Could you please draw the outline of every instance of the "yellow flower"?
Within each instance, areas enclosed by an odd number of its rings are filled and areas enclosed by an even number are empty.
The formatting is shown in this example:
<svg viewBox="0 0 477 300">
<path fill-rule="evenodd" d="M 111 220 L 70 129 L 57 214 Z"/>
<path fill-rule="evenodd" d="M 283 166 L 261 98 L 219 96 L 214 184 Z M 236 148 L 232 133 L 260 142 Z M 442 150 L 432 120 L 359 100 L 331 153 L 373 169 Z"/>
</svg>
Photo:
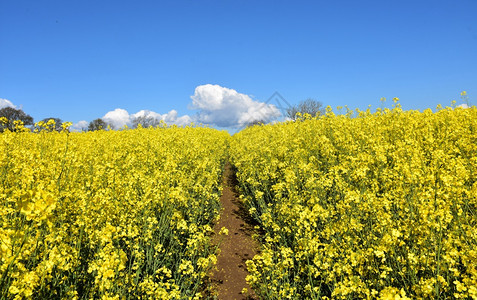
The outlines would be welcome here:
<svg viewBox="0 0 477 300">
<path fill-rule="evenodd" d="M 227 229 L 228 228 L 222 227 L 219 232 L 219 235 L 227 235 L 229 234 L 229 230 Z"/>
</svg>

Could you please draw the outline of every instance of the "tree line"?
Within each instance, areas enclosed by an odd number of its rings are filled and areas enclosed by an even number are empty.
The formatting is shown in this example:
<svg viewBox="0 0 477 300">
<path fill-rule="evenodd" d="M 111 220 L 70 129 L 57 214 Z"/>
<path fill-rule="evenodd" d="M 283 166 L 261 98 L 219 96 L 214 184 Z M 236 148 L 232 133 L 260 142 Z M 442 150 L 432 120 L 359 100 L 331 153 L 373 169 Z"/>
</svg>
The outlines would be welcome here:
<svg viewBox="0 0 477 300">
<path fill-rule="evenodd" d="M 21 121 L 24 126 L 29 126 L 34 125 L 33 117 L 27 114 L 23 110 L 10 107 L 5 107 L 0 110 L 0 119 L 4 119 L 0 123 L 0 132 L 7 130 L 16 131 L 16 122 Z M 60 118 L 50 117 L 52 118 L 45 118 L 39 122 L 41 122 L 48 125 L 44 127 L 38 127 L 38 130 L 43 130 L 47 128 L 51 130 L 61 131 L 63 122 Z M 51 120 L 55 121 L 53 122 L 48 123 Z"/>
<path fill-rule="evenodd" d="M 16 121 L 21 121 L 25 127 L 34 125 L 33 117 L 25 113 L 22 109 L 18 109 L 13 107 L 5 107 L 0 110 L 0 118 L 4 118 L 2 122 L 0 122 L 0 133 L 6 130 L 15 131 L 16 129 Z M 140 116 L 132 119 L 132 124 L 133 128 L 137 128 L 138 126 L 147 127 L 153 126 L 154 127 L 160 125 L 160 121 L 151 116 Z M 51 117 L 49 118 L 45 118 L 40 121 L 47 125 L 50 120 L 54 120 L 54 125 L 51 121 L 48 125 L 43 127 L 39 126 L 35 127 L 39 130 L 44 130 L 44 129 L 60 131 L 62 130 L 63 120 L 55 117 Z M 85 128 L 82 130 L 92 131 L 101 130 L 105 130 L 109 127 L 113 127 L 111 125 L 101 118 L 97 118 L 89 123 L 87 129 Z"/>
<path fill-rule="evenodd" d="M 0 110 L 0 118 L 4 117 L 7 121 L 0 122 L 0 133 L 6 130 L 15 131 L 15 121 L 22 121 L 24 126 L 29 126 L 34 125 L 33 118 L 22 110 L 11 107 L 5 107 Z M 324 113 L 322 103 L 316 100 L 309 98 L 309 99 L 302 101 L 297 105 L 288 107 L 286 111 L 286 116 L 288 119 L 295 120 L 298 113 L 303 114 L 309 114 L 312 116 L 318 116 Z M 137 116 L 132 121 L 132 127 L 136 128 L 140 126 L 145 127 L 155 127 L 159 125 L 161 121 L 151 116 Z M 105 130 L 109 127 L 113 127 L 100 117 L 88 123 L 87 131 Z M 47 118 L 40 120 L 46 124 L 49 120 L 54 120 L 54 125 L 50 122 L 51 126 L 47 129 L 52 130 L 61 131 L 63 122 L 60 118 L 53 117 L 51 118 Z M 248 125 L 249 126 L 258 125 L 267 123 L 263 120 L 255 120 Z M 37 128 L 41 130 L 45 128 Z"/>
<path fill-rule="evenodd" d="M 301 115 L 308 114 L 314 117 L 319 116 L 325 113 L 322 102 L 316 100 L 311 98 L 309 98 L 296 105 L 290 106 L 286 109 L 285 113 L 285 117 L 290 120 L 296 120 L 301 113 Z M 262 125 L 268 123 L 264 120 L 254 120 L 247 125 L 247 127 L 257 125 Z"/>
</svg>

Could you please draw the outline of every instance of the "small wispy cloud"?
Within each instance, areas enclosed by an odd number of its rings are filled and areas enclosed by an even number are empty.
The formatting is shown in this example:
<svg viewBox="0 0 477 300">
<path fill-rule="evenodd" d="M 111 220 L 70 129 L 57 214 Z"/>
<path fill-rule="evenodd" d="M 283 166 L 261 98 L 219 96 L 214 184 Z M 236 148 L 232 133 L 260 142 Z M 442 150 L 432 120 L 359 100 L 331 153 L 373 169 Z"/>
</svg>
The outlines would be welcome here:
<svg viewBox="0 0 477 300">
<path fill-rule="evenodd" d="M 115 110 L 107 112 L 102 118 L 106 123 L 110 124 L 113 129 L 120 129 L 126 126 L 131 127 L 135 119 L 141 117 L 152 118 L 158 122 L 163 121 L 169 125 L 174 125 L 182 126 L 189 125 L 194 119 L 187 115 L 179 116 L 177 110 L 172 110 L 165 114 L 160 114 L 156 112 L 148 110 L 140 110 L 139 112 L 132 114 L 125 110 L 120 108 L 115 109 Z"/>
<path fill-rule="evenodd" d="M 130 116 L 131 123 L 135 119 L 133 118 L 142 117 L 151 118 L 151 117 L 158 121 L 163 121 L 167 124 L 170 125 L 174 124 L 180 126 L 184 126 L 188 125 L 193 122 L 193 119 L 188 115 L 178 116 L 178 112 L 176 110 L 172 110 L 165 114 L 160 114 L 153 111 L 147 110 L 142 110 Z"/>
<path fill-rule="evenodd" d="M 16 106 L 10 101 L 6 99 L 0 98 L 0 109 L 7 107 L 17 108 L 16 107 Z"/>
<path fill-rule="evenodd" d="M 73 124 L 70 128 L 71 131 L 86 131 L 88 128 L 89 122 L 84 120 L 82 120 L 78 122 Z"/>
</svg>

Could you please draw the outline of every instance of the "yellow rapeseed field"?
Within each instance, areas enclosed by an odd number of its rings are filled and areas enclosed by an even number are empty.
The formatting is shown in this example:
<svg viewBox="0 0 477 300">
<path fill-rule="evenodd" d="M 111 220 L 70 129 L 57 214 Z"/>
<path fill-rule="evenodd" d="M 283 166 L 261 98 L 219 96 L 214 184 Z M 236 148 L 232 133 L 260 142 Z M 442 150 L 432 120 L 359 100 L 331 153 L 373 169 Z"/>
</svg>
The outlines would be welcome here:
<svg viewBox="0 0 477 300">
<path fill-rule="evenodd" d="M 341 112 L 337 115 L 328 107 L 326 115 L 315 118 L 306 115 L 293 122 L 249 127 L 231 137 L 226 132 L 200 127 L 167 127 L 75 133 L 55 131 L 52 123 L 38 124 L 36 133 L 24 130 L 0 133 L 0 299 L 195 299 L 204 297 L 205 281 L 216 260 L 217 249 L 211 243 L 212 226 L 219 216 L 220 178 L 227 155 L 236 168 L 242 199 L 260 228 L 261 252 L 246 263 L 250 274 L 246 279 L 262 299 L 477 299 L 477 108 L 438 107 L 437 111 L 403 111 L 398 103 L 393 109 Z"/>
<path fill-rule="evenodd" d="M 313 119 L 306 115 L 297 121 L 271 125 L 250 127 L 234 135 L 230 149 L 230 158 L 237 169 L 242 196 L 251 214 L 259 223 L 264 233 L 262 237 L 262 252 L 246 263 L 250 274 L 246 279 L 263 299 L 477 299 L 477 109 L 447 108 L 438 107 L 437 111 L 403 111 L 397 103 L 392 109 L 369 111 L 348 111 L 335 115 L 329 107 L 326 115 Z"/>
<path fill-rule="evenodd" d="M 148 299 L 177 299 L 200 298 L 204 279 L 216 262 L 216 250 L 210 243 L 211 226 L 218 217 L 221 173 L 227 153 L 229 134 L 209 128 L 191 127 L 180 128 L 174 127 L 79 133 L 60 132 L 45 130 L 36 133 L 23 131 L 0 133 L 0 299 Z M 47 130 L 53 124 L 39 124 Z"/>
</svg>

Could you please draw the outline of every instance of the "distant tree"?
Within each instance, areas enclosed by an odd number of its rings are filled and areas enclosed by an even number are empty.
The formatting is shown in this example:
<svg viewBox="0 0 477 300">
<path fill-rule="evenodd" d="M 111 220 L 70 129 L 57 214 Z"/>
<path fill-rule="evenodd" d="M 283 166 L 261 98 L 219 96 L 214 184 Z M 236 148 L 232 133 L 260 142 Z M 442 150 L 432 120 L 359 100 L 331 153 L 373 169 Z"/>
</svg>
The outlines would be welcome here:
<svg viewBox="0 0 477 300">
<path fill-rule="evenodd" d="M 11 131 L 15 131 L 15 128 L 14 121 L 22 121 L 25 126 L 32 125 L 33 125 L 33 118 L 29 115 L 24 112 L 20 109 L 16 109 L 12 107 L 5 107 L 1 109 L 0 110 L 0 118 L 3 117 L 7 119 L 7 123 L 0 123 L 0 132 L 2 132 L 7 129 Z"/>
<path fill-rule="evenodd" d="M 51 117 L 53 118 L 45 118 L 42 120 L 41 121 L 45 124 L 43 128 L 39 128 L 37 129 L 42 130 L 46 128 L 51 131 L 55 130 L 58 131 L 62 131 L 63 128 L 62 127 L 63 121 L 59 118 L 55 118 Z M 50 120 L 52 120 L 55 122 L 54 126 L 52 125 L 45 126 L 47 125 Z"/>
<path fill-rule="evenodd" d="M 157 119 L 151 116 L 138 116 L 140 117 L 135 117 L 132 121 L 132 127 L 135 128 L 137 128 L 140 123 L 142 127 L 146 128 L 151 126 L 154 127 L 160 125 L 160 120 Z"/>
<path fill-rule="evenodd" d="M 247 124 L 247 127 L 249 127 L 257 125 L 263 125 L 267 123 L 263 120 L 255 120 Z"/>
<path fill-rule="evenodd" d="M 108 125 L 103 119 L 99 118 L 90 122 L 88 126 L 88 131 L 104 130 L 107 129 Z"/>
<path fill-rule="evenodd" d="M 297 119 L 296 118 L 296 115 L 298 112 L 302 114 L 306 114 L 305 113 L 309 114 L 314 117 L 319 115 L 324 114 L 323 105 L 321 102 L 314 99 L 309 98 L 303 101 L 302 101 L 297 105 L 288 108 L 287 111 L 287 117 L 293 120 Z"/>
</svg>

